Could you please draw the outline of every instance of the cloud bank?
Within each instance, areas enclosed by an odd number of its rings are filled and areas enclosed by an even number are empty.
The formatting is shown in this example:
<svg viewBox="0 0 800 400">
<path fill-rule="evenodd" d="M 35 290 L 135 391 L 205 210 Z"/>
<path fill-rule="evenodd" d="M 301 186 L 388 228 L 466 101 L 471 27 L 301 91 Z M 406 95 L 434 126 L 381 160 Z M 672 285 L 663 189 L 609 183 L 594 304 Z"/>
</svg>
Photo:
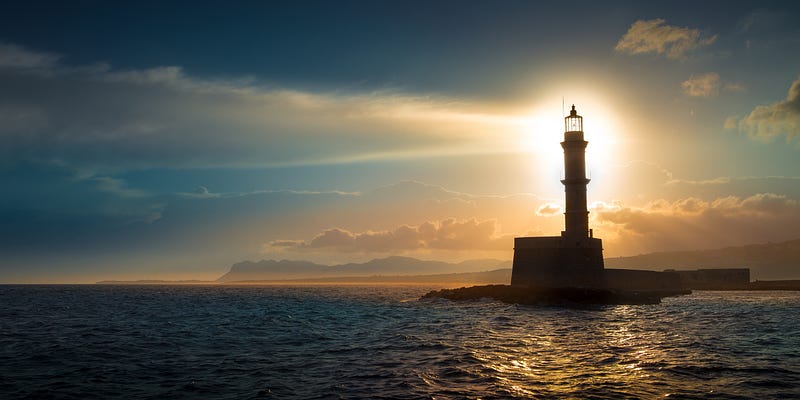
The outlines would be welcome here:
<svg viewBox="0 0 800 400">
<path fill-rule="evenodd" d="M 670 59 L 684 60 L 688 52 L 697 48 L 709 45 L 716 41 L 717 35 L 703 37 L 701 31 L 697 29 L 667 25 L 665 19 L 653 19 L 651 20 L 639 20 L 633 23 L 629 29 L 618 42 L 615 47 L 616 51 L 629 54 L 646 54 L 651 53 L 664 56 Z"/>
<path fill-rule="evenodd" d="M 746 197 L 728 196 L 709 200 L 693 197 L 684 198 L 675 201 L 657 200 L 640 207 L 630 207 L 619 204 L 604 205 L 596 209 L 598 226 L 595 231 L 608 232 L 613 242 L 627 244 L 629 254 L 641 253 L 658 250 L 675 249 L 696 249 L 784 240 L 800 237 L 800 201 L 781 195 L 769 193 L 760 193 Z"/>
<path fill-rule="evenodd" d="M 608 256 L 613 256 L 681 249 L 702 249 L 762 242 L 766 240 L 781 241 L 800 237 L 800 201 L 784 194 L 758 193 L 744 196 L 681 197 L 673 200 L 658 198 L 637 207 L 622 201 L 594 201 L 590 206 L 590 222 L 597 237 L 603 237 Z M 514 237 L 533 235 L 558 235 L 562 228 L 561 210 L 559 205 L 548 202 L 540 203 L 535 214 L 529 216 L 529 224 L 542 227 L 537 232 L 525 231 L 525 224 L 510 225 L 514 214 L 525 215 L 526 207 L 508 209 L 490 208 L 488 203 L 477 201 L 475 213 L 500 216 L 509 226 L 501 225 L 497 219 L 455 218 L 432 220 L 418 224 L 400 224 L 388 229 L 370 230 L 347 229 L 342 227 L 323 229 L 300 240 L 274 239 L 263 244 L 262 251 L 266 254 L 295 254 L 302 258 L 312 254 L 376 254 L 410 254 L 434 251 L 452 251 L 452 254 L 475 252 L 492 252 L 510 257 Z M 697 187 L 731 187 L 732 181 L 696 182 L 673 180 L 669 184 L 676 188 L 693 185 Z M 370 217 L 363 213 L 357 220 Z M 422 192 L 414 190 L 419 196 L 426 197 Z M 371 208 L 362 203 L 360 208 Z"/>
</svg>

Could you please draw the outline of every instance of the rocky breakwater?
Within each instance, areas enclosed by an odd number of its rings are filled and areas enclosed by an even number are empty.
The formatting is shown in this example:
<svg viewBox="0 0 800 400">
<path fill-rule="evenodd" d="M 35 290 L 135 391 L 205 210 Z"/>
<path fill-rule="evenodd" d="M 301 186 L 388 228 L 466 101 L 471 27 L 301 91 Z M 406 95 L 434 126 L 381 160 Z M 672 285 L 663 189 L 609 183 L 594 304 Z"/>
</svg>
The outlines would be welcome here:
<svg viewBox="0 0 800 400">
<path fill-rule="evenodd" d="M 443 298 L 456 301 L 475 300 L 486 298 L 494 299 L 505 303 L 534 305 L 588 304 L 611 305 L 627 305 L 658 304 L 666 297 L 690 294 L 690 290 L 679 289 L 671 290 L 653 290 L 641 291 L 598 288 L 579 288 L 575 287 L 553 288 L 530 288 L 505 285 L 486 285 L 449 289 L 444 289 L 427 293 L 421 299 Z"/>
</svg>

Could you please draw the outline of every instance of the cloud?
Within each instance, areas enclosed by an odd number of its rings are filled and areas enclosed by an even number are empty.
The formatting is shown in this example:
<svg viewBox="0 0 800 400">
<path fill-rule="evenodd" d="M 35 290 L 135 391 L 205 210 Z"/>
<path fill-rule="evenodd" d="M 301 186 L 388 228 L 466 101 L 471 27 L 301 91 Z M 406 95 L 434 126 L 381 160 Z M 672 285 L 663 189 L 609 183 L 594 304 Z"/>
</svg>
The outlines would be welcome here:
<svg viewBox="0 0 800 400">
<path fill-rule="evenodd" d="M 680 84 L 684 94 L 694 97 L 716 97 L 719 93 L 721 89 L 729 92 L 741 92 L 745 90 L 744 84 L 730 82 L 725 82 L 721 80 L 719 74 L 715 72 L 708 72 L 701 74 L 693 75 Z"/>
<path fill-rule="evenodd" d="M 686 53 L 694 49 L 712 44 L 718 36 L 702 37 L 701 30 L 667 25 L 665 19 L 654 19 L 652 20 L 639 20 L 634 23 L 616 45 L 615 50 L 622 53 L 637 54 L 653 53 L 665 56 L 670 59 L 682 60 L 686 58 Z"/>
<path fill-rule="evenodd" d="M 729 196 L 708 200 L 692 197 L 669 201 L 662 199 L 650 202 L 642 207 L 623 206 L 600 208 L 596 210 L 597 231 L 606 232 L 614 243 L 625 244 L 628 253 L 686 249 L 698 249 L 792 239 L 800 234 L 796 229 L 800 224 L 800 201 L 786 196 L 769 193 L 760 193 L 745 197 Z"/>
<path fill-rule="evenodd" d="M 333 164 L 382 159 L 396 159 L 463 154 L 517 152 L 519 138 L 525 134 L 525 119 L 515 115 L 485 113 L 486 107 L 452 98 L 421 96 L 395 91 L 357 92 L 324 92 L 270 87 L 251 78 L 229 80 L 189 76 L 180 66 L 159 66 L 145 69 L 117 70 L 107 65 L 67 67 L 58 63 L 59 57 L 6 44 L 0 47 L 0 156 L 6 162 L 34 160 L 63 163 L 78 168 L 100 170 L 200 167 L 256 167 Z"/>
<path fill-rule="evenodd" d="M 738 121 L 736 117 L 734 117 L 730 116 L 726 118 L 724 123 L 723 126 L 724 129 L 729 130 L 736 129 L 738 126 Z"/>
<path fill-rule="evenodd" d="M 734 92 L 740 92 L 745 90 L 745 87 L 739 83 L 723 82 L 720 78 L 719 74 L 715 72 L 702 73 L 704 74 L 693 75 L 687 80 L 681 83 L 684 94 L 694 97 L 714 97 L 718 95 L 720 90 L 724 90 Z"/>
<path fill-rule="evenodd" d="M 796 183 L 796 179 L 785 178 L 777 180 L 759 179 L 740 181 L 736 179 L 718 179 L 698 182 L 673 180 L 667 185 L 687 188 L 685 193 L 697 192 L 705 196 L 690 195 L 672 200 L 658 198 L 637 206 L 621 201 L 594 201 L 590 206 L 590 224 L 597 236 L 603 239 L 609 256 L 671 250 L 713 248 L 723 246 L 793 239 L 800 234 L 800 200 L 795 196 L 765 192 L 742 195 L 713 195 L 721 189 L 735 189 L 741 184 L 753 184 L 748 189 Z M 505 252 L 510 256 L 512 237 L 534 235 L 558 235 L 563 228 L 559 205 L 547 202 L 540 203 L 535 214 L 524 223 L 515 225 L 514 216 L 525 215 L 524 205 L 509 211 L 507 202 L 505 207 L 490 207 L 482 198 L 476 197 L 472 214 L 482 216 L 470 218 L 467 211 L 454 218 L 429 219 L 425 222 L 413 224 L 401 222 L 384 229 L 370 229 L 374 224 L 360 224 L 361 229 L 351 228 L 360 222 L 374 220 L 373 214 L 366 212 L 377 199 L 365 193 L 350 199 L 338 213 L 350 217 L 328 220 L 328 227 L 315 232 L 291 236 L 280 233 L 261 247 L 263 252 L 282 256 L 307 257 L 311 255 L 392 253 L 419 254 L 435 251 L 447 251 L 471 254 L 478 252 Z M 386 214 L 402 214 L 407 221 L 420 216 L 408 211 L 417 208 L 418 202 L 412 201 L 402 211 L 389 203 Z M 433 217 L 448 214 L 431 210 L 426 215 Z M 352 208 L 363 210 L 357 214 L 345 210 Z M 533 232 L 527 229 L 537 226 L 541 228 Z"/>
<path fill-rule="evenodd" d="M 750 138 L 766 142 L 770 142 L 781 136 L 785 136 L 788 143 L 800 139 L 800 79 L 796 79 L 790 86 L 786 100 L 766 106 L 762 105 L 757 106 L 745 117 L 738 120 L 738 127 L 740 131 L 747 133 Z M 726 129 L 736 126 L 734 119 L 729 118 L 725 124 Z"/>
<path fill-rule="evenodd" d="M 707 97 L 716 96 L 719 92 L 721 84 L 719 75 L 714 72 L 705 73 L 697 75 L 693 75 L 687 80 L 681 83 L 682 88 L 684 93 L 690 96 L 697 97 Z"/>
<path fill-rule="evenodd" d="M 655 163 L 638 160 L 623 164 L 616 164 L 608 167 L 606 174 L 611 178 L 599 185 L 592 186 L 594 182 L 590 183 L 590 199 L 620 200 L 628 204 L 642 205 L 648 202 L 663 199 L 671 201 L 689 197 L 695 197 L 709 200 L 730 195 L 741 197 L 747 197 L 760 193 L 773 193 L 793 198 L 800 198 L 800 176 L 714 176 L 698 179 L 689 179 L 683 178 Z"/>
<path fill-rule="evenodd" d="M 738 82 L 723 82 L 722 88 L 726 91 L 733 92 L 743 92 L 747 91 L 747 87 L 743 84 Z"/>
<path fill-rule="evenodd" d="M 235 194 L 215 193 L 210 191 L 206 186 L 198 185 L 190 192 L 179 192 L 175 195 L 186 197 L 205 198 L 215 198 L 229 196 L 236 196 L 241 194 Z"/>
<path fill-rule="evenodd" d="M 20 46 L 8 43 L 0 42 L 0 68 L 5 68 L 9 67 L 18 68 L 41 68 L 54 66 L 61 57 L 51 53 L 32 51 Z"/>
<path fill-rule="evenodd" d="M 462 220 L 448 219 L 442 221 L 426 222 L 417 226 L 403 225 L 391 230 L 355 233 L 339 228 L 327 229 L 307 242 L 294 240 L 273 240 L 264 248 L 267 250 L 287 248 L 306 251 L 321 250 L 331 250 L 343 252 L 365 252 L 370 253 L 404 251 L 426 249 L 471 251 L 492 250 L 505 251 L 513 244 L 513 235 L 499 235 L 497 221 L 493 220 L 479 221 L 475 219 Z"/>
<path fill-rule="evenodd" d="M 540 206 L 536 211 L 536 215 L 543 216 L 557 216 L 563 212 L 562 208 L 559 204 L 549 203 L 545 203 Z"/>
</svg>

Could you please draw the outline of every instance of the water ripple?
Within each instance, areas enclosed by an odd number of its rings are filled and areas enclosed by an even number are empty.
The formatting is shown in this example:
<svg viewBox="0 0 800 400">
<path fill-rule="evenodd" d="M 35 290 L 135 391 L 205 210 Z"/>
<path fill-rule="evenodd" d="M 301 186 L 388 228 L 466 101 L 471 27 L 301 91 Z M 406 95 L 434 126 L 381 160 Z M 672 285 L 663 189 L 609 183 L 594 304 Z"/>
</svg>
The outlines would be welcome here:
<svg viewBox="0 0 800 400">
<path fill-rule="evenodd" d="M 519 306 L 486 301 L 456 303 L 443 300 L 412 301 L 432 287 L 245 287 L 161 286 L 145 287 L 99 286 L 4 286 L 0 291 L 0 398 L 203 398 L 226 399 L 255 398 L 349 399 L 354 398 L 416 399 L 571 398 L 800 398 L 800 295 L 796 292 L 698 292 L 693 295 L 666 299 L 662 305 L 640 306 L 551 307 Z"/>
</svg>

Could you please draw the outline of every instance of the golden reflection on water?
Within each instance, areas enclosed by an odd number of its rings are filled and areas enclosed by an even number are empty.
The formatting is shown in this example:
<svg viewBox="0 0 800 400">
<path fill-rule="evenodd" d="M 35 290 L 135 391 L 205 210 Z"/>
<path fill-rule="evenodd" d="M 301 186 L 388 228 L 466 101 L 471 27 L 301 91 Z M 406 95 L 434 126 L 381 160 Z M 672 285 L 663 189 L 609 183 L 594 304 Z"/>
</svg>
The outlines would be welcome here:
<svg viewBox="0 0 800 400">
<path fill-rule="evenodd" d="M 484 369 L 483 375 L 491 377 L 510 394 L 525 398 L 535 398 L 574 393 L 590 388 L 598 388 L 608 393 L 630 396 L 633 388 L 643 379 L 654 379 L 644 365 L 654 366 L 669 356 L 666 351 L 657 345 L 665 340 L 665 326 L 651 327 L 648 321 L 636 316 L 636 306 L 618 306 L 608 310 L 603 318 L 593 318 L 592 314 L 580 315 L 564 315 L 566 322 L 555 318 L 544 324 L 537 326 L 497 328 L 486 329 L 484 338 L 473 338 L 466 346 L 473 348 L 472 355 Z M 637 394 L 645 396 L 666 396 L 666 392 L 656 393 L 650 392 Z"/>
</svg>

